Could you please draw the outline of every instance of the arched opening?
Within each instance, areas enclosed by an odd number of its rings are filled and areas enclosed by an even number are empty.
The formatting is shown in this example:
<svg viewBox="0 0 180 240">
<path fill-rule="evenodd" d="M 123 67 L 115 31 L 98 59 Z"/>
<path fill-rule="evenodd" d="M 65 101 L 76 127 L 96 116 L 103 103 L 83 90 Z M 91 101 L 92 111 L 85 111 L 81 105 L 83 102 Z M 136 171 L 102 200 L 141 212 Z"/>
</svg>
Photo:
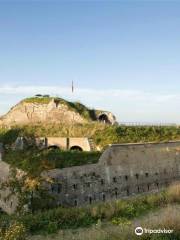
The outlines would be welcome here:
<svg viewBox="0 0 180 240">
<path fill-rule="evenodd" d="M 118 190 L 119 189 L 115 188 L 115 196 L 117 199 L 118 195 Z"/>
<path fill-rule="evenodd" d="M 73 146 L 69 149 L 72 151 L 83 151 L 83 149 L 79 146 Z"/>
<path fill-rule="evenodd" d="M 55 145 L 50 145 L 52 146 L 48 146 L 48 149 L 54 149 L 52 150 L 59 149 L 60 149 L 59 146 Z"/>
<path fill-rule="evenodd" d="M 110 123 L 110 122 L 107 115 L 105 114 L 101 114 L 100 116 L 99 114 L 98 120 L 101 122 L 106 123 Z"/>
<path fill-rule="evenodd" d="M 77 200 L 74 200 L 74 206 L 77 206 L 78 204 Z"/>
<path fill-rule="evenodd" d="M 102 200 L 105 201 L 106 199 L 106 197 L 104 193 L 102 195 Z"/>
</svg>

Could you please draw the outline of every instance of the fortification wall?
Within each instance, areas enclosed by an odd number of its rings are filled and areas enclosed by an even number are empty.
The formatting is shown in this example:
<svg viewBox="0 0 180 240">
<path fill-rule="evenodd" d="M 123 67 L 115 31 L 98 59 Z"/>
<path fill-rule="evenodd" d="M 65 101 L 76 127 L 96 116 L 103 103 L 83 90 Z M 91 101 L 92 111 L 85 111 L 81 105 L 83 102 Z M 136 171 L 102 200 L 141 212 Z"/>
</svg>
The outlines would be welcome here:
<svg viewBox="0 0 180 240">
<path fill-rule="evenodd" d="M 53 178 L 54 182 L 52 185 L 49 185 L 49 191 L 57 197 L 57 203 L 60 205 L 68 205 L 73 206 L 78 205 L 89 204 L 96 202 L 125 197 L 136 194 L 153 191 L 157 191 L 162 188 L 165 187 L 174 182 L 180 180 L 180 142 L 170 142 L 168 143 L 144 144 L 133 144 L 111 145 L 101 156 L 98 164 L 94 164 L 83 166 L 60 169 L 56 169 L 43 173 Z"/>
<path fill-rule="evenodd" d="M 17 205 L 17 199 L 15 195 L 14 195 L 9 198 L 9 196 L 10 192 L 8 188 L 3 188 L 4 189 L 0 189 L 0 207 L 1 209 L 9 214 L 11 214 L 16 211 Z M 2 184 L 2 183 L 6 182 L 8 179 L 10 172 L 10 165 L 6 163 L 1 160 L 0 161 L 0 184 L 2 188 Z"/>
<path fill-rule="evenodd" d="M 74 147 L 78 147 L 83 151 L 91 151 L 90 143 L 89 142 L 88 138 L 77 138 L 73 137 L 69 138 L 65 137 L 47 137 L 47 145 L 48 147 L 55 146 L 59 147 L 60 149 L 64 149 L 68 150 Z"/>
<path fill-rule="evenodd" d="M 87 151 L 92 151 L 96 150 L 96 147 L 94 143 L 91 147 L 92 140 L 92 138 L 90 142 L 90 139 L 85 137 L 81 137 L 77 138 L 73 137 L 68 138 L 66 137 L 38 137 L 37 139 L 36 137 L 34 144 L 37 146 L 42 149 L 44 148 L 57 147 L 64 150 L 72 150 L 75 148 L 76 150 Z M 32 143 L 34 139 L 30 139 L 22 137 L 18 137 L 15 142 L 14 144 L 14 148 L 17 149 L 21 149 L 21 150 L 30 142 Z"/>
<path fill-rule="evenodd" d="M 118 199 L 132 195 L 154 191 L 161 189 L 176 181 L 180 181 L 180 142 L 171 142 L 167 143 L 145 144 L 131 144 L 111 145 L 101 156 L 98 163 L 61 169 L 55 169 L 43 172 L 42 176 L 53 178 L 53 183 L 47 185 L 49 192 L 57 198 L 56 204 L 66 206 L 77 206 L 114 199 Z M 3 201 L 1 197 L 0 206 L 1 208 L 10 213 L 14 212 L 17 201 L 10 199 L 9 202 Z M 0 164 L 0 181 L 2 181 L 8 177 L 9 169 L 9 165 L 1 161 Z M 4 193 L 6 197 L 6 192 Z"/>
</svg>

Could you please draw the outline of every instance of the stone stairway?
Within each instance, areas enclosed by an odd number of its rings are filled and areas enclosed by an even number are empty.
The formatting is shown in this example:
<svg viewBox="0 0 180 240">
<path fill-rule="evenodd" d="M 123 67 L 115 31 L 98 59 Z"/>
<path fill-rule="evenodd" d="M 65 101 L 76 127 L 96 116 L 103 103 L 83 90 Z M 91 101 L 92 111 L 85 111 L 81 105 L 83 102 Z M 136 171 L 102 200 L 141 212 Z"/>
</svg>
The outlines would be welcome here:
<svg viewBox="0 0 180 240">
<path fill-rule="evenodd" d="M 97 149 L 95 144 L 92 138 L 88 138 L 89 143 L 90 147 L 91 152 L 92 151 L 96 151 Z"/>
</svg>

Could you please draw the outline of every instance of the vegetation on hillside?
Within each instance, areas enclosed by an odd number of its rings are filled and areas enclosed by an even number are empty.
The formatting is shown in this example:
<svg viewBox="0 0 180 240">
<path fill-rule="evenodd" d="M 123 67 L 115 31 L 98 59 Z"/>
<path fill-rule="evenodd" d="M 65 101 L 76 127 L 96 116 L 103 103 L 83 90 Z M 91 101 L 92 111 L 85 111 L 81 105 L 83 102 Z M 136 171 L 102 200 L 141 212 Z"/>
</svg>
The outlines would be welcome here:
<svg viewBox="0 0 180 240">
<path fill-rule="evenodd" d="M 105 222 L 99 221 L 95 224 L 90 227 L 74 229 L 59 230 L 57 234 L 46 235 L 35 235 L 28 238 L 30 240 L 85 240 L 83 239 L 90 240 L 149 240 L 180 240 L 180 234 L 178 233 L 180 228 L 180 214 L 178 215 L 180 211 L 180 205 L 170 205 L 170 206 L 163 208 L 157 210 L 149 213 L 139 218 L 132 221 L 126 221 L 124 220 L 118 224 L 113 224 L 110 222 Z M 138 226 L 141 226 L 147 229 L 174 229 L 174 232 L 171 234 L 144 234 L 141 236 L 136 236 L 134 232 L 137 225 L 138 220 Z"/>
<path fill-rule="evenodd" d="M 36 97 L 32 97 L 24 99 L 22 102 L 29 103 L 46 104 L 50 103 L 54 98 L 54 101 L 58 104 L 62 104 L 68 107 L 68 109 L 74 111 L 78 113 L 86 119 L 89 120 L 96 120 L 96 110 L 90 109 L 81 103 L 79 102 L 71 102 L 66 100 L 62 98 L 56 97 L 49 97 L 45 96 L 39 97 L 34 96 Z"/>
<path fill-rule="evenodd" d="M 180 204 L 180 185 L 176 185 L 168 188 L 168 190 L 158 193 L 154 193 L 147 195 L 142 195 L 134 197 L 127 199 L 112 201 L 110 202 L 100 203 L 85 207 L 68 208 L 64 208 L 60 207 L 49 210 L 44 211 L 40 211 L 32 214 L 23 214 L 10 216 L 4 215 L 0 215 L 0 228 L 7 229 L 13 222 L 17 222 L 23 225 L 30 234 L 45 233 L 54 233 L 58 231 L 58 229 L 74 229 L 91 226 L 94 224 L 98 224 L 103 223 L 108 221 L 115 225 L 126 228 L 135 219 L 145 216 L 145 214 L 156 211 L 161 208 L 167 207 L 170 204 Z M 171 228 L 173 225 L 174 233 L 171 235 L 172 239 L 179 239 L 175 237 L 180 235 L 180 230 L 178 222 L 176 223 L 169 219 L 168 223 Z M 153 239 L 151 238 L 142 238 L 145 239 Z M 112 238 L 117 240 L 120 238 Z M 129 239 L 128 237 L 123 239 Z"/>
<path fill-rule="evenodd" d="M 9 129 L 0 128 L 0 142 L 3 142 L 5 144 L 9 144 L 13 143 L 17 136 L 24 136 L 41 137 L 45 136 L 64 137 L 87 137 L 92 138 L 97 145 L 103 148 L 110 144 L 117 143 L 142 142 L 158 142 L 174 140 L 180 140 L 180 127 L 172 126 L 116 126 L 108 125 L 100 123 L 95 123 L 91 122 L 93 123 L 71 125 L 57 124 L 56 125 L 52 124 L 43 125 L 43 124 L 32 125 L 22 126 L 15 126 L 9 130 Z"/>
<path fill-rule="evenodd" d="M 89 152 L 67 151 L 62 151 L 58 149 L 47 149 L 43 150 L 33 149 L 29 149 L 27 150 L 7 150 L 4 155 L 3 160 L 13 166 L 23 170 L 33 175 L 37 175 L 44 170 L 47 170 L 57 168 L 62 168 L 82 165 L 94 163 L 97 163 L 99 158 L 101 154 L 100 152 Z"/>
</svg>

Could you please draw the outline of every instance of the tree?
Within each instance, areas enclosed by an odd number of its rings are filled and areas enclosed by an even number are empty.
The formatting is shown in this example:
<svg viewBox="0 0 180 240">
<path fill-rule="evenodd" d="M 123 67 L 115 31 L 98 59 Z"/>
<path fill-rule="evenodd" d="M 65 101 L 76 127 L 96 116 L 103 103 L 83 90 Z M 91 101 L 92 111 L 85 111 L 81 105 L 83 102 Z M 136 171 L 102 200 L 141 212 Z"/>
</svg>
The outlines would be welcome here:
<svg viewBox="0 0 180 240">
<path fill-rule="evenodd" d="M 45 182 L 47 181 L 40 176 L 36 177 L 17 169 L 12 167 L 10 170 L 10 173 L 8 179 L 4 182 L 2 183 L 0 188 L 2 191 L 8 188 L 9 192 L 9 194 L 5 197 L 8 201 L 12 196 L 16 196 L 17 200 L 17 207 L 16 209 L 17 213 L 29 211 L 33 213 L 38 210 L 47 209 L 53 204 L 55 199 L 49 194 L 48 190 L 45 186 Z"/>
</svg>

